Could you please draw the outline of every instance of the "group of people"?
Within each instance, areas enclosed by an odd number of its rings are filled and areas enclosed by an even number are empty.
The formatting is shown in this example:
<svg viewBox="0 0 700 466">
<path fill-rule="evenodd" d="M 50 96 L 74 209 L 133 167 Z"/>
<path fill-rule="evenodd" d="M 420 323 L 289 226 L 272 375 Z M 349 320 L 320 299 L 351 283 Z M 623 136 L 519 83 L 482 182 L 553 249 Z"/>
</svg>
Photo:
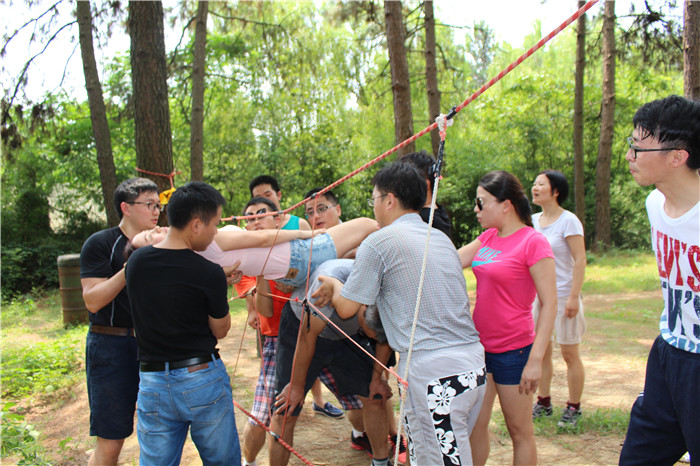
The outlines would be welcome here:
<svg viewBox="0 0 700 466">
<path fill-rule="evenodd" d="M 133 415 L 137 405 L 141 464 L 178 464 L 188 430 L 205 464 L 254 464 L 267 438 L 260 421 L 290 445 L 306 393 L 315 390 L 312 410 L 336 418 L 344 414 L 316 390 L 320 379 L 338 399 L 352 426 L 351 447 L 369 451 L 374 465 L 386 465 L 394 454 L 413 465 L 484 464 L 489 457 L 489 420 L 497 395 L 513 443 L 513 464 L 537 464 L 533 418 L 553 414 L 551 394 L 553 333 L 567 367 L 568 399 L 558 424 L 564 428 L 579 423 L 585 371 L 578 350 L 585 328 L 581 293 L 586 263 L 583 226 L 576 216 L 562 207 L 570 189 L 563 174 L 549 169 L 538 174 L 531 188 L 532 202 L 543 210 L 532 216 L 529 198 L 517 177 L 503 170 L 486 173 L 477 185 L 474 212 L 484 231 L 470 243 L 456 250 L 445 210 L 437 205 L 432 231 L 426 222 L 430 214 L 434 159 L 425 153 L 412 153 L 382 168 L 373 176 L 370 203 L 375 216 L 340 222 L 341 206 L 331 191 L 310 190 L 305 208 L 306 220 L 280 212 L 281 191 L 273 177 L 259 177 L 250 184 L 251 198 L 242 211 L 249 219 L 244 230 L 228 227 L 218 229 L 224 199 L 212 186 L 196 181 L 175 190 L 167 206 L 168 228 L 156 227 L 161 209 L 155 184 L 139 177 L 122 182 L 114 197 L 121 225 L 90 236 L 81 252 L 81 279 L 91 322 L 86 344 L 86 364 L 91 415 L 90 433 L 98 439 L 89 464 L 116 464 L 125 438 L 133 432 Z M 650 352 L 644 391 L 634 403 L 620 464 L 673 464 L 688 450 L 692 461 L 700 458 L 700 432 L 692 416 L 700 407 L 700 265 L 700 103 L 673 96 L 643 105 L 635 115 L 626 158 L 633 178 L 642 186 L 656 185 L 646 201 L 664 298 L 661 331 Z M 262 334 L 262 362 L 250 420 L 239 443 L 228 375 L 216 346 L 231 327 L 226 288 L 232 283 L 247 302 L 249 324 Z M 391 400 L 396 383 L 385 367 L 392 367 L 408 385 L 398 384 L 405 400 L 398 430 Z M 286 464 L 290 453 L 272 436 L 268 436 L 270 465 Z M 476 304 L 471 312 L 463 272 L 469 266 L 476 276 Z"/>
</svg>

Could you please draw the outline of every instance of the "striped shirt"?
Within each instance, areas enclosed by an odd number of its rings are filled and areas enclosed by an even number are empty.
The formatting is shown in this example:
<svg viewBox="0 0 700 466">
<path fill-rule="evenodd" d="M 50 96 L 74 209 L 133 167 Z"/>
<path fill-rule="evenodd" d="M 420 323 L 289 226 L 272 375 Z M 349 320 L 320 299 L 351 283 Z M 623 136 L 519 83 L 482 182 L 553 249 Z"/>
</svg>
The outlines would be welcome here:
<svg viewBox="0 0 700 466">
<path fill-rule="evenodd" d="M 390 345 L 395 350 L 401 353 L 408 351 L 428 227 L 417 213 L 408 213 L 395 220 L 392 224 L 377 231 L 364 240 L 358 250 L 352 272 L 340 294 L 347 299 L 367 305 L 376 304 Z M 449 238 L 434 227 L 431 232 L 427 265 L 413 349 L 417 351 L 442 349 L 480 341 L 471 318 L 465 280 L 457 251 Z"/>
</svg>

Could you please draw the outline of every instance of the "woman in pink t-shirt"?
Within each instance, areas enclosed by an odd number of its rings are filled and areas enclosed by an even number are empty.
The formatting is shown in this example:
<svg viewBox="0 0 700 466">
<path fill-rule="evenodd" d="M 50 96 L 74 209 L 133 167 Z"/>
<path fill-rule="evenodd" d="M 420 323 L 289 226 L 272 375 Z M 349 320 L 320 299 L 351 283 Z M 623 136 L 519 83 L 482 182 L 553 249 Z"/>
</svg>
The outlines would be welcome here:
<svg viewBox="0 0 700 466">
<path fill-rule="evenodd" d="M 508 430 L 513 442 L 513 464 L 537 464 L 537 454 L 531 412 L 532 398 L 541 377 L 543 357 L 551 336 L 556 312 L 556 276 L 552 251 L 545 237 L 532 228 L 529 201 L 521 184 L 515 176 L 505 171 L 494 171 L 486 174 L 480 181 L 476 191 L 476 211 L 478 222 L 487 230 L 475 240 L 459 250 L 463 267 L 471 267 L 477 279 L 477 295 L 473 318 L 486 352 L 487 390 L 482 407 L 471 437 L 471 445 L 474 464 L 485 464 L 490 451 L 488 426 L 495 398 L 498 395 Z M 540 298 L 541 311 L 536 330 L 532 314 L 532 304 L 536 295 Z"/>
</svg>

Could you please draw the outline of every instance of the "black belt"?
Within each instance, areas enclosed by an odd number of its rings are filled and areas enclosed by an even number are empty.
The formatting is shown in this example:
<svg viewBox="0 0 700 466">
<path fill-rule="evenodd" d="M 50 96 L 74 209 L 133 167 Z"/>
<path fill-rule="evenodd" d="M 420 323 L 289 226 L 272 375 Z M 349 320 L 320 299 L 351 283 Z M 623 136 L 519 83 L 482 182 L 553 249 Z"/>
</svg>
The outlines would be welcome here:
<svg viewBox="0 0 700 466">
<path fill-rule="evenodd" d="M 169 362 L 140 362 L 140 372 L 155 372 L 166 371 L 166 364 L 170 370 L 185 368 L 192 368 L 191 372 L 198 370 L 207 368 L 209 362 L 212 362 L 212 355 L 208 356 L 191 358 L 179 361 Z M 220 355 L 218 353 L 214 353 L 213 359 L 220 359 Z M 196 368 L 192 366 L 203 366 Z"/>
<path fill-rule="evenodd" d="M 103 334 L 117 336 L 129 336 L 133 337 L 135 336 L 133 328 L 129 328 L 106 326 L 94 324 L 91 324 L 89 330 L 90 332 L 98 334 Z"/>
</svg>

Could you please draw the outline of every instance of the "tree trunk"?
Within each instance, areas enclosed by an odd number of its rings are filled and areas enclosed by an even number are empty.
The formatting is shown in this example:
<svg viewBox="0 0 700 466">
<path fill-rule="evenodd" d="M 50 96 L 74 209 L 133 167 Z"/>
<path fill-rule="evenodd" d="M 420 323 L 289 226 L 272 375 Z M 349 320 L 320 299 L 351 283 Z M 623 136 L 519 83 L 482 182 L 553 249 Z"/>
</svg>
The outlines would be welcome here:
<svg viewBox="0 0 700 466">
<path fill-rule="evenodd" d="M 169 111 L 162 3 L 147 1 L 129 1 L 129 32 L 131 40 L 131 59 L 133 90 L 135 137 L 135 143 L 138 168 L 165 175 L 170 174 L 173 170 L 172 141 Z M 141 174 L 156 183 L 161 191 L 170 188 L 170 182 L 166 177 Z"/>
<path fill-rule="evenodd" d="M 584 134 L 583 113 L 584 91 L 585 58 L 586 36 L 586 15 L 584 14 L 579 17 L 577 24 L 577 42 L 576 57 L 573 124 L 574 168 L 574 190 L 575 208 L 576 214 L 581 223 L 585 225 L 585 188 L 584 165 Z M 586 0 L 579 0 L 578 5 L 579 9 L 586 4 Z"/>
<path fill-rule="evenodd" d="M 700 1 L 685 0 L 684 17 L 684 38 L 683 42 L 684 52 L 684 93 L 687 98 L 693 100 L 700 100 Z"/>
<path fill-rule="evenodd" d="M 401 1 L 393 0 L 384 0 L 387 43 L 391 68 L 395 124 L 395 134 L 396 142 L 400 143 L 413 135 L 413 128 L 409 72 L 404 41 L 404 31 Z M 415 143 L 411 143 L 397 152 L 397 157 L 415 151 Z"/>
<path fill-rule="evenodd" d="M 606 1 L 605 6 L 603 28 L 603 79 L 600 138 L 596 171 L 596 220 L 594 249 L 608 249 L 611 245 L 610 198 L 610 176 L 614 127 L 615 95 L 615 60 L 616 56 L 615 45 L 615 1 Z"/>
<path fill-rule="evenodd" d="M 103 201 L 105 207 L 107 222 L 110 227 L 118 225 L 119 219 L 113 201 L 113 194 L 117 187 L 117 179 L 111 143 L 110 131 L 106 115 L 106 111 L 94 53 L 92 31 L 92 19 L 90 1 L 78 1 L 76 5 L 76 13 L 79 30 L 79 40 L 82 58 L 86 89 L 88 96 L 92 126 L 95 140 L 96 153 L 102 189 Z"/>
<path fill-rule="evenodd" d="M 191 180 L 196 181 L 203 181 L 204 176 L 203 159 L 203 140 L 205 73 L 207 29 L 208 1 L 199 1 L 198 6 L 195 34 L 192 79 L 192 104 L 191 127 L 191 142 L 190 140 L 191 154 L 190 162 L 191 170 Z"/>
<path fill-rule="evenodd" d="M 424 0 L 425 20 L 425 40 L 426 48 L 425 52 L 426 70 L 426 84 L 428 97 L 429 119 L 429 124 L 433 123 L 440 113 L 440 93 L 438 87 L 436 56 L 435 22 L 433 11 L 433 0 Z M 440 139 L 438 128 L 431 132 L 431 138 L 433 154 L 437 158 Z"/>
</svg>

